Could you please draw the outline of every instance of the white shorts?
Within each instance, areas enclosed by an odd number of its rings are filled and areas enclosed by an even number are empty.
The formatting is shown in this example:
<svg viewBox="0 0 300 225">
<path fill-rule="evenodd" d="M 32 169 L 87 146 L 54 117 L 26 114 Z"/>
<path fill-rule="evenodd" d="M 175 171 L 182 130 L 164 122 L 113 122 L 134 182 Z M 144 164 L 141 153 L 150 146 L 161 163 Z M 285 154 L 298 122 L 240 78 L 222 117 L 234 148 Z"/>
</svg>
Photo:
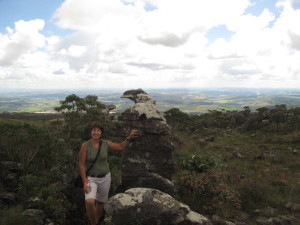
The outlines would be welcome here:
<svg viewBox="0 0 300 225">
<path fill-rule="evenodd" d="M 92 198 L 93 199 L 97 199 L 95 200 L 104 203 L 108 200 L 108 196 L 111 183 L 111 173 L 109 172 L 105 177 L 101 178 L 92 177 L 88 176 L 87 178 L 90 182 L 91 187 L 91 191 L 89 193 L 85 193 L 85 200 Z"/>
</svg>

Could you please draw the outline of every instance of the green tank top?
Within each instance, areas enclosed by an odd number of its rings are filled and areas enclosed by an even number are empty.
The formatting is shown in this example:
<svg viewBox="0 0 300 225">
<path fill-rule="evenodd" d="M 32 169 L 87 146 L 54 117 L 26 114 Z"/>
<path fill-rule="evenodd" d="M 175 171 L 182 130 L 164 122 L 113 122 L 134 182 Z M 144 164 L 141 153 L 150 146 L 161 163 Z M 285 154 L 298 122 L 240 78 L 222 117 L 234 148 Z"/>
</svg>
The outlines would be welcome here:
<svg viewBox="0 0 300 225">
<path fill-rule="evenodd" d="M 97 159 L 97 160 L 91 170 L 90 170 L 88 175 L 93 175 L 106 174 L 110 171 L 108 161 L 107 163 L 108 151 L 108 144 L 106 140 L 100 140 L 103 142 L 102 145 L 101 150 Z M 87 150 L 86 155 L 86 170 L 91 166 L 96 157 L 98 149 L 93 147 L 90 139 L 83 144 L 85 145 Z"/>
</svg>

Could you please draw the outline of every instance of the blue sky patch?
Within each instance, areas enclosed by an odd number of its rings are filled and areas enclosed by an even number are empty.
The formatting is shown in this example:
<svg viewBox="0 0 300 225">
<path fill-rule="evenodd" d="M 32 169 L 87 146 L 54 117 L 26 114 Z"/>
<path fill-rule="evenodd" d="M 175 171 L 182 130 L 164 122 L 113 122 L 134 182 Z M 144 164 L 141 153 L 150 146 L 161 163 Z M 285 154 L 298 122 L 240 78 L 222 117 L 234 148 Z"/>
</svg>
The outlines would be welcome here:
<svg viewBox="0 0 300 225">
<path fill-rule="evenodd" d="M 245 10 L 244 14 L 251 14 L 255 16 L 259 16 L 263 11 L 265 9 L 267 9 L 274 14 L 276 18 L 279 16 L 280 12 L 276 5 L 277 0 L 265 0 L 253 1 L 253 0 L 251 1 L 252 5 Z"/>
<path fill-rule="evenodd" d="M 60 35 L 64 36 L 73 32 L 72 30 L 61 29 L 55 25 L 52 16 L 56 10 L 65 1 L 61 0 L 25 0 L 27 1 L 21 0 L 0 0 L 0 33 L 6 33 L 6 27 L 10 27 L 10 28 L 14 29 L 14 22 L 21 20 L 27 21 L 35 19 L 43 19 L 45 22 L 45 26 L 41 33 L 47 36 L 54 35 Z"/>
<path fill-rule="evenodd" d="M 154 6 L 147 2 L 144 7 L 145 11 L 153 11 L 157 9 L 158 8 Z"/>
<path fill-rule="evenodd" d="M 222 38 L 228 41 L 232 38 L 231 37 L 236 33 L 226 29 L 228 28 L 224 25 L 219 25 L 221 26 L 214 27 L 209 30 L 205 35 L 206 37 L 210 42 L 211 43 L 218 39 L 218 38 Z"/>
</svg>

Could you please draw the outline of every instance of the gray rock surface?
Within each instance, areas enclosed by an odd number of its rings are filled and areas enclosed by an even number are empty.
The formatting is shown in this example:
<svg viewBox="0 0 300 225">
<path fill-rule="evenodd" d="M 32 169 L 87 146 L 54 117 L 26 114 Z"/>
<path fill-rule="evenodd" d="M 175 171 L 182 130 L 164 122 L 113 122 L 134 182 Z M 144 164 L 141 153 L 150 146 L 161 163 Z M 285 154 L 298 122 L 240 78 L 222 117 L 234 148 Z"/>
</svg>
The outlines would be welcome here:
<svg viewBox="0 0 300 225">
<path fill-rule="evenodd" d="M 110 216 L 114 225 L 140 224 L 147 225 L 210 225 L 212 224 L 210 220 L 204 216 L 193 211 L 186 205 L 176 200 L 171 196 L 156 189 L 144 188 L 133 188 L 126 191 L 111 197 L 105 205 L 105 209 L 108 217 Z"/>
<path fill-rule="evenodd" d="M 132 129 L 137 129 L 139 132 L 139 138 L 133 140 L 128 149 L 123 152 L 121 169 L 122 173 L 121 177 L 122 181 L 122 190 L 134 187 L 146 187 L 158 189 L 164 192 L 171 194 L 175 193 L 174 185 L 171 181 L 172 175 L 174 171 L 174 165 L 172 157 L 172 152 L 174 151 L 174 147 L 170 139 L 170 129 L 164 117 L 157 109 L 155 100 L 141 89 L 125 91 L 122 97 L 134 100 L 135 104 L 126 110 L 124 116 L 123 120 L 117 123 L 119 134 L 119 136 L 126 137 Z"/>
<path fill-rule="evenodd" d="M 45 215 L 44 211 L 37 209 L 27 209 L 22 212 L 22 216 L 23 216 L 27 217 L 28 221 L 30 221 L 33 223 L 31 224 L 42 225 L 44 224 Z"/>
</svg>

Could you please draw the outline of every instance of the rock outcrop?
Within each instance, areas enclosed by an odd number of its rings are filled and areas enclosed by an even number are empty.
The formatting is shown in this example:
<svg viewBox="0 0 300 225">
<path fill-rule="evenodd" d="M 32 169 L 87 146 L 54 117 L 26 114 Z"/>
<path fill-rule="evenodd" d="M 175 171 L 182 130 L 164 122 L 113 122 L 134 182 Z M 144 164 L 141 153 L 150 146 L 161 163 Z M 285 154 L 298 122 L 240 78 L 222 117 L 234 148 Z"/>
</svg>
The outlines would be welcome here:
<svg viewBox="0 0 300 225">
<path fill-rule="evenodd" d="M 158 189 L 169 194 L 173 194 L 175 190 L 171 178 L 174 171 L 174 166 L 172 156 L 172 152 L 174 151 L 174 147 L 170 140 L 170 129 L 163 115 L 158 110 L 156 106 L 156 101 L 141 89 L 127 91 L 120 97 L 131 99 L 135 104 L 126 110 L 122 121 L 118 122 L 117 126 L 119 132 L 119 136 L 126 137 L 131 129 L 137 129 L 139 132 L 139 136 L 137 139 L 133 140 L 128 149 L 124 151 L 122 158 L 122 164 L 121 169 L 122 173 L 121 177 L 122 181 L 122 186 L 121 190 L 126 190 L 133 187 L 146 187 Z"/>
<path fill-rule="evenodd" d="M 107 218 L 111 218 L 114 225 L 127 225 L 132 224 L 155 225 L 210 225 L 212 224 L 210 220 L 202 215 L 190 210 L 188 206 L 176 200 L 171 196 L 156 189 L 144 188 L 133 188 L 128 190 L 124 193 L 120 193 L 110 198 L 105 205 L 105 209 L 107 214 Z"/>
</svg>

